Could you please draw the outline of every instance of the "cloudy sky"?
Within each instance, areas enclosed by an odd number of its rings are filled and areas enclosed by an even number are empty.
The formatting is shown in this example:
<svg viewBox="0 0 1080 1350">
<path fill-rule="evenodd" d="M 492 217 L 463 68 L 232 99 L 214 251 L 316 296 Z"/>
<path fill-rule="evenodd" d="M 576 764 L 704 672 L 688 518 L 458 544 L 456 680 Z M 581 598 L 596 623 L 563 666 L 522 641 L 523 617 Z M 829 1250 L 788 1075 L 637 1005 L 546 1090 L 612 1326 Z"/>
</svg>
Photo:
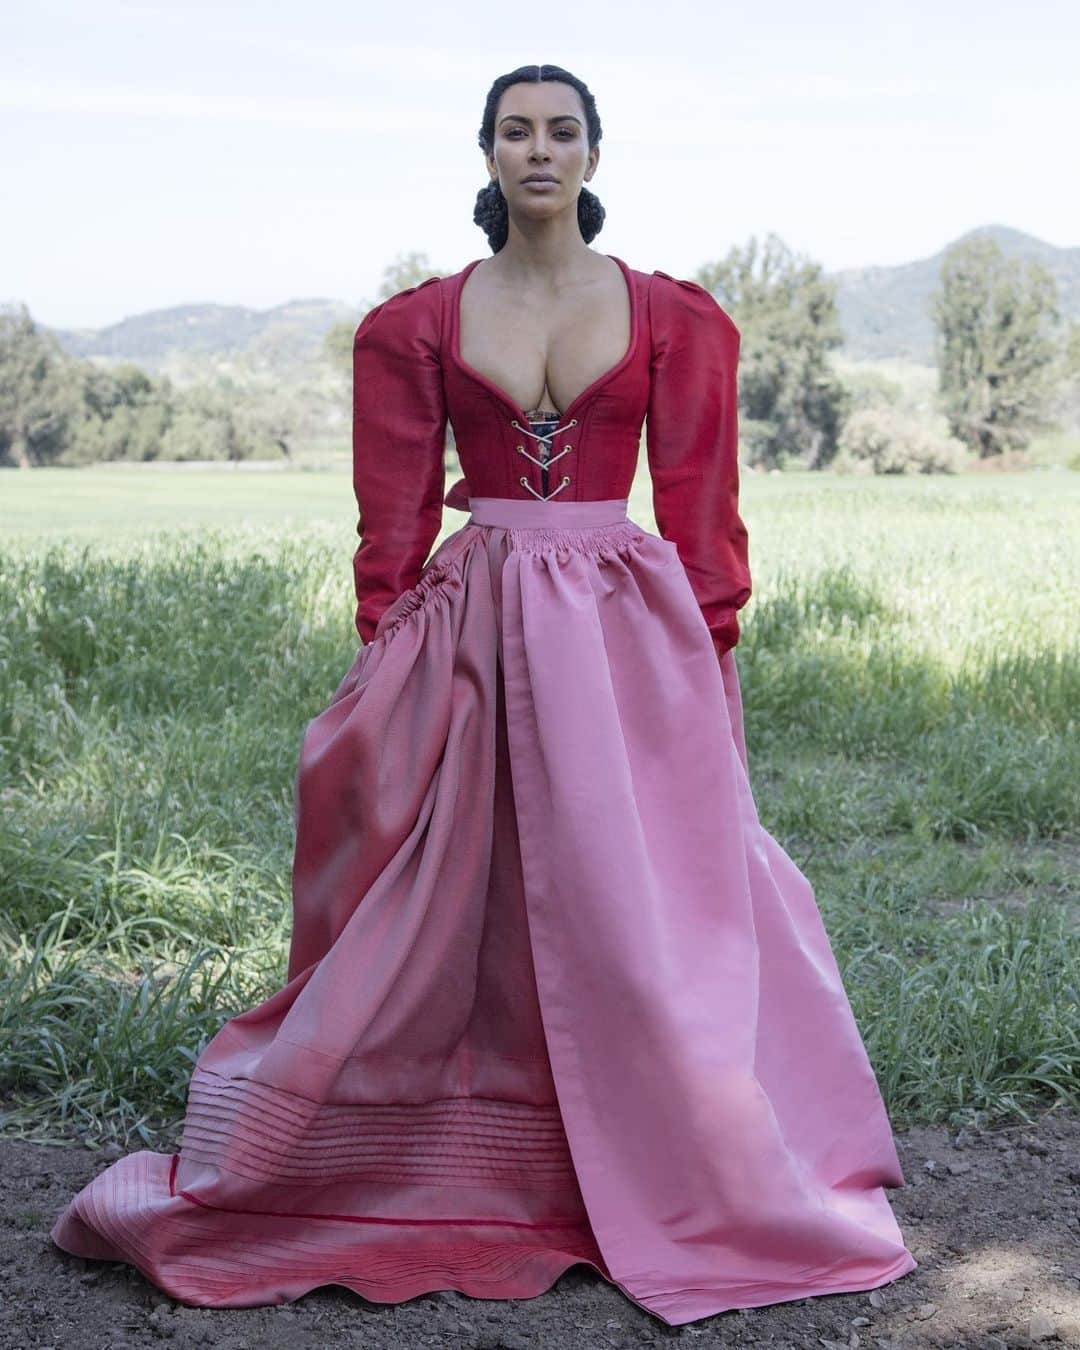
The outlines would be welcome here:
<svg viewBox="0 0 1080 1350">
<path fill-rule="evenodd" d="M 144 310 L 189 302 L 239 303 L 262 308 L 299 297 L 328 296 L 355 303 L 374 295 L 383 268 L 402 252 L 425 251 L 435 271 L 455 270 L 490 250 L 471 218 L 475 193 L 486 181 L 477 135 L 486 91 L 494 77 L 525 63 L 559 63 L 585 80 L 596 96 L 604 131 L 594 188 L 609 213 L 594 246 L 639 267 L 681 275 L 768 230 L 827 268 L 896 263 L 927 255 L 975 225 L 1006 224 L 1063 246 L 1080 244 L 1080 184 L 1074 145 L 1080 5 L 915 0 L 884 9 L 861 0 L 692 3 L 555 4 L 307 1 L 301 6 L 190 0 L 156 4 L 9 0 L 0 13 L 0 136 L 6 201 L 0 220 L 0 300 L 26 302 L 35 318 L 53 326 L 99 326 Z"/>
</svg>

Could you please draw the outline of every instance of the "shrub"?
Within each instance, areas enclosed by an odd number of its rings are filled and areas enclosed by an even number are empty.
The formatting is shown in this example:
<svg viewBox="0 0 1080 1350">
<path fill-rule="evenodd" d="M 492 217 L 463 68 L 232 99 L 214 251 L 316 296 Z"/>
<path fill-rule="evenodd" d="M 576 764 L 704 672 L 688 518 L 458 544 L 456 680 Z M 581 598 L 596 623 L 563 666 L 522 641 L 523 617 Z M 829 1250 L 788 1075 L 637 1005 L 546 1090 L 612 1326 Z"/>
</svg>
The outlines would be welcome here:
<svg viewBox="0 0 1080 1350">
<path fill-rule="evenodd" d="M 858 409 L 847 418 L 840 435 L 839 451 L 833 467 L 839 472 L 884 474 L 927 473 L 956 473 L 965 467 L 968 456 L 961 443 L 952 437 L 936 433 L 914 417 L 895 408 L 877 406 Z"/>
</svg>

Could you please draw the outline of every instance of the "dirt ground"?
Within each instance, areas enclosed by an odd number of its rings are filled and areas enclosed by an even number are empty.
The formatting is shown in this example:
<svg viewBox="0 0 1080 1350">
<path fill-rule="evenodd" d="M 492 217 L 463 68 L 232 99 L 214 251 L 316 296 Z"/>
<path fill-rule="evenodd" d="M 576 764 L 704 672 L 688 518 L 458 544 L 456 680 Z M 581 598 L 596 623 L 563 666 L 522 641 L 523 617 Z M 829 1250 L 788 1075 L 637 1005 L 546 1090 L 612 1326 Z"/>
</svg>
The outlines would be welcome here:
<svg viewBox="0 0 1080 1350">
<path fill-rule="evenodd" d="M 631 1347 L 681 1340 L 688 1346 L 846 1347 L 959 1347 L 987 1350 L 1031 1345 L 1080 1347 L 1080 1115 L 1052 1110 L 1035 1125 L 951 1134 L 943 1129 L 920 1128 L 896 1133 L 908 1186 L 888 1192 L 919 1269 L 870 1293 L 837 1294 L 716 1316 L 672 1329 L 644 1312 L 587 1266 L 575 1266 L 536 1299 L 485 1301 L 452 1292 L 424 1295 L 398 1305 L 375 1305 L 340 1287 L 322 1288 L 289 1305 L 239 1310 L 198 1310 L 176 1304 L 127 1266 L 74 1259 L 52 1246 L 47 1230 L 68 1198 L 109 1161 L 98 1152 L 0 1140 L 0 1346 L 5 1350 L 117 1350 L 121 1347 L 221 1347 L 230 1350 L 306 1350 L 310 1347 L 493 1350 Z"/>
</svg>

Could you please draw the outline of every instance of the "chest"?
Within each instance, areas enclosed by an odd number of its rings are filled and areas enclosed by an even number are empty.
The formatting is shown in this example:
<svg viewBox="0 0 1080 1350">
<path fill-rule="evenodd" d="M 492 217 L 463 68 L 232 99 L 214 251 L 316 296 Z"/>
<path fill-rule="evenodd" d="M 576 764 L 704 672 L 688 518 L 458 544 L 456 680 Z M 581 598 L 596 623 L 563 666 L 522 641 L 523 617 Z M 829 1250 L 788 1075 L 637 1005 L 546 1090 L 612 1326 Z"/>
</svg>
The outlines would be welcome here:
<svg viewBox="0 0 1080 1350">
<path fill-rule="evenodd" d="M 633 279 L 621 264 L 589 286 L 567 287 L 561 292 L 521 298 L 484 279 L 470 267 L 457 289 L 454 323 L 455 350 L 462 370 L 479 378 L 488 387 L 498 389 L 515 408 L 534 414 L 545 412 L 561 416 L 605 376 L 628 357 L 634 341 L 637 318 Z"/>
</svg>

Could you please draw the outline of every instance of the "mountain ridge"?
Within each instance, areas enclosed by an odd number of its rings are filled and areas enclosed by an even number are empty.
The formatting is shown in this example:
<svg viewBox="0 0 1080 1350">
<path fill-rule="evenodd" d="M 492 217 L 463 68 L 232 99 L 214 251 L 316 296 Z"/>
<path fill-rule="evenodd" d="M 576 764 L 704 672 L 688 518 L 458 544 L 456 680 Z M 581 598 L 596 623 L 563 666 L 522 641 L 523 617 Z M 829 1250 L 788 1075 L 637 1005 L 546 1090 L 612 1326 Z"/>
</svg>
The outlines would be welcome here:
<svg viewBox="0 0 1080 1350">
<path fill-rule="evenodd" d="M 358 322 L 368 306 L 324 297 L 296 298 L 265 309 L 209 302 L 180 304 L 129 316 L 100 328 L 67 329 L 42 325 L 70 355 L 110 362 L 126 361 L 161 370 L 178 353 L 207 357 L 237 355 L 248 350 L 272 358 L 274 364 L 311 360 L 319 354 L 327 329 L 336 322 Z M 1049 268 L 1057 284 L 1062 315 L 1080 321 L 1080 247 L 1060 247 L 1011 227 L 995 224 L 973 228 L 930 256 L 895 265 L 872 265 L 824 273 L 836 285 L 838 309 L 845 339 L 841 352 L 851 359 L 906 358 L 922 364 L 933 364 L 933 328 L 929 297 L 939 281 L 941 264 L 948 247 L 971 237 L 991 237 L 1008 257 L 1039 260 Z"/>
</svg>

